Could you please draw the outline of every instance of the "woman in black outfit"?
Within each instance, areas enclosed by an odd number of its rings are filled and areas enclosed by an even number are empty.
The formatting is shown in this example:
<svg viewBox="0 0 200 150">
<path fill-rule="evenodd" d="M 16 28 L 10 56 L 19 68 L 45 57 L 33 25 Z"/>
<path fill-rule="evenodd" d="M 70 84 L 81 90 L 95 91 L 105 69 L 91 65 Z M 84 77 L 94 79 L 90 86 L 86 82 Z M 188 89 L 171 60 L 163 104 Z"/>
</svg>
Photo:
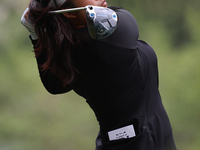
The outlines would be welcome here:
<svg viewBox="0 0 200 150">
<path fill-rule="evenodd" d="M 144 41 L 138 40 L 139 34 L 137 23 L 133 16 L 127 11 L 121 8 L 110 6 L 109 8 L 114 10 L 117 14 L 119 22 L 116 30 L 109 37 L 99 40 L 95 40 L 89 37 L 86 21 L 85 11 L 73 12 L 55 15 L 46 15 L 48 11 L 53 10 L 78 7 L 82 7 L 88 5 L 107 7 L 107 3 L 103 0 L 31 0 L 28 10 L 26 9 L 21 19 L 22 24 L 30 31 L 30 38 L 33 43 L 41 80 L 47 90 L 53 94 L 60 94 L 73 90 L 80 96 L 84 97 L 94 112 L 100 125 L 100 130 L 96 142 L 96 150 L 176 150 L 171 127 L 169 120 L 162 103 L 158 88 L 158 72 L 156 55 L 153 49 Z"/>
</svg>

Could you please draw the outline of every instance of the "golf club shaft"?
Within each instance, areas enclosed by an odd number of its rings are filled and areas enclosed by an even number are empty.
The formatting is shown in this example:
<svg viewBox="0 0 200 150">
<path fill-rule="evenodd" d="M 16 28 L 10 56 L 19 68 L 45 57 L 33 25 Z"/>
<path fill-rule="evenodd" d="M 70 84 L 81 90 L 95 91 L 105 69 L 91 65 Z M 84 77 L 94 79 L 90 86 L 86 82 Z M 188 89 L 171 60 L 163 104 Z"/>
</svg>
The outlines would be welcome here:
<svg viewBox="0 0 200 150">
<path fill-rule="evenodd" d="M 60 10 L 52 11 L 48 12 L 51 14 L 57 14 L 64 13 L 78 11 L 87 9 L 84 7 L 79 7 L 79 8 L 66 9 Z"/>
</svg>

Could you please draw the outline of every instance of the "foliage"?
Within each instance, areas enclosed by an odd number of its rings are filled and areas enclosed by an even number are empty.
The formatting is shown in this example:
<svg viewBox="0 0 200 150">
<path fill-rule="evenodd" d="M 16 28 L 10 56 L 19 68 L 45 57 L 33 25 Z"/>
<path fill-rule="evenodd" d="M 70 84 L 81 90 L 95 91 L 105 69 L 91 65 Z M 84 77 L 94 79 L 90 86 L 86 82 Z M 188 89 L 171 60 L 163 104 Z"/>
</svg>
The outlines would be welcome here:
<svg viewBox="0 0 200 150">
<path fill-rule="evenodd" d="M 20 18 L 28 3 L 22 0 L 15 1 L 9 0 L 0 0 L 0 70 L 1 74 L 0 79 L 1 84 L 0 89 L 0 149 L 3 150 L 48 150 L 61 150 L 65 149 L 70 150 L 82 149 L 83 150 L 94 149 L 94 140 L 98 131 L 98 124 L 93 113 L 86 104 L 85 100 L 71 92 L 67 94 L 53 96 L 46 92 L 40 81 L 34 56 L 32 50 L 32 46 L 28 37 L 28 33 L 20 23 Z M 198 150 L 200 146 L 199 141 L 199 129 L 200 121 L 198 118 L 200 114 L 199 108 L 200 71 L 198 67 L 200 63 L 199 54 L 200 45 L 198 41 L 200 40 L 200 30 L 199 26 L 200 22 L 200 13 L 198 8 L 200 4 L 199 0 L 188 1 L 184 0 L 167 1 L 161 0 L 157 1 L 145 0 L 124 1 L 118 0 L 108 0 L 109 4 L 121 6 L 130 11 L 137 20 L 140 31 L 140 38 L 149 43 L 155 50 L 159 59 L 160 90 L 164 104 L 170 118 L 174 133 L 175 139 L 178 149 L 185 150 Z"/>
</svg>

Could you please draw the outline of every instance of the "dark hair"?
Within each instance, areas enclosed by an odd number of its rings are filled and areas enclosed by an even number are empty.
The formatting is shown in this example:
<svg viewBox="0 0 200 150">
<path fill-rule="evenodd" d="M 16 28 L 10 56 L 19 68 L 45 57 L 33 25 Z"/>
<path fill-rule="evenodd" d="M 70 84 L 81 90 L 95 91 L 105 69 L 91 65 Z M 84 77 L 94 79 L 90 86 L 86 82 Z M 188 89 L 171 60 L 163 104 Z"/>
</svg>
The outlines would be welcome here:
<svg viewBox="0 0 200 150">
<path fill-rule="evenodd" d="M 78 35 L 73 28 L 73 27 L 68 21 L 66 17 L 62 14 L 48 15 L 48 11 L 53 10 L 65 8 L 74 7 L 74 5 L 68 0 L 61 6 L 54 8 L 50 8 L 48 5 L 48 0 L 43 3 L 39 2 L 36 0 L 31 0 L 29 7 L 29 12 L 28 17 L 35 25 L 35 29 L 36 33 L 39 38 L 35 47 L 34 51 L 37 58 L 41 55 L 45 56 L 45 60 L 39 67 L 45 72 L 50 69 L 53 73 L 59 77 L 63 83 L 64 86 L 72 82 L 75 76 L 78 72 L 73 65 L 72 58 L 72 50 L 76 48 L 81 45 L 81 36 Z"/>
</svg>

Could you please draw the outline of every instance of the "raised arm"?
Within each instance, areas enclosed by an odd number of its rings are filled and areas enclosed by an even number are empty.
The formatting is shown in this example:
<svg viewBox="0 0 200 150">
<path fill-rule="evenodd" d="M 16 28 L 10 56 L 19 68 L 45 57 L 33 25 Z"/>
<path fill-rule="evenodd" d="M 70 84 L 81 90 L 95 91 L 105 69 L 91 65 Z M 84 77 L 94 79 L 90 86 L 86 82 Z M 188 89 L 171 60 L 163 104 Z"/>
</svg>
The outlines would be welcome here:
<svg viewBox="0 0 200 150">
<path fill-rule="evenodd" d="M 71 90 L 72 90 L 72 89 L 71 85 L 65 85 L 67 86 L 63 87 L 63 82 L 61 82 L 61 80 L 49 70 L 46 72 L 42 71 L 40 66 L 45 60 L 45 56 L 41 55 L 37 57 L 36 57 L 38 68 L 40 76 L 40 78 L 44 86 L 49 93 L 54 94 L 60 94 L 65 93 Z M 30 36 L 30 38 L 32 42 L 34 48 L 37 42 L 37 40 L 32 40 Z"/>
<path fill-rule="evenodd" d="M 136 49 L 137 47 L 137 42 L 139 35 L 139 31 L 137 23 L 135 19 L 131 13 L 126 10 L 122 9 L 117 9 L 110 7 L 111 9 L 115 9 L 116 12 L 118 16 L 118 23 L 117 28 L 113 33 L 113 34 L 109 36 L 109 37 L 102 40 L 101 41 L 109 44 L 112 45 L 119 47 L 130 49 Z"/>
<path fill-rule="evenodd" d="M 67 86 L 63 87 L 63 84 L 58 77 L 53 74 L 50 70 L 48 70 L 45 72 L 41 70 L 40 65 L 44 62 L 45 58 L 43 55 L 39 55 L 41 56 L 36 57 L 39 71 L 40 77 L 43 84 L 47 91 L 52 94 L 59 94 L 67 92 L 71 90 L 72 89 L 70 85 L 65 85 Z M 29 32 L 30 34 L 30 38 L 32 42 L 34 48 L 35 48 L 38 38 L 36 34 L 35 35 L 34 25 L 33 23 L 32 25 L 28 19 L 27 14 L 29 10 L 29 8 L 27 8 L 24 12 L 21 18 L 21 22 L 26 28 Z"/>
</svg>

